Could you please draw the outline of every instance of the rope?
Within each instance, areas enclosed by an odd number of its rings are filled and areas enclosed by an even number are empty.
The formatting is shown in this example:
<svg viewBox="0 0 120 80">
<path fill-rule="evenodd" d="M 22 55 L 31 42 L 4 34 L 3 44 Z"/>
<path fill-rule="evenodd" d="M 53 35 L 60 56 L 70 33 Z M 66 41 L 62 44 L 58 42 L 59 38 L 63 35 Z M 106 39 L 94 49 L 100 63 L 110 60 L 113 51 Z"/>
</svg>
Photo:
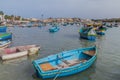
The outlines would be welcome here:
<svg viewBox="0 0 120 80">
<path fill-rule="evenodd" d="M 52 79 L 54 80 L 58 79 L 57 78 L 60 74 L 62 69 L 61 68 L 57 75 Z"/>
<path fill-rule="evenodd" d="M 58 73 L 53 79 L 54 80 L 56 80 L 59 75 L 60 75 L 62 68 L 61 68 Z M 62 61 L 62 56 L 61 55 L 57 55 L 59 59 L 60 58 Z"/>
</svg>

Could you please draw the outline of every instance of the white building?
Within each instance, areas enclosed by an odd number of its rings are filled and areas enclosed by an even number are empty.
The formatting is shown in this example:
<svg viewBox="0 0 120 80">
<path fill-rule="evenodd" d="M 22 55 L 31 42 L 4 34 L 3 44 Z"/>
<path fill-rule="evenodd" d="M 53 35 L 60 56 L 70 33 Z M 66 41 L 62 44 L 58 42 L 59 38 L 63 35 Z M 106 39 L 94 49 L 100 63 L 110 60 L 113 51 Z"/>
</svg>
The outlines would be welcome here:
<svg viewBox="0 0 120 80">
<path fill-rule="evenodd" d="M 4 21 L 5 19 L 4 20 L 4 15 L 0 15 L 0 21 Z"/>
</svg>

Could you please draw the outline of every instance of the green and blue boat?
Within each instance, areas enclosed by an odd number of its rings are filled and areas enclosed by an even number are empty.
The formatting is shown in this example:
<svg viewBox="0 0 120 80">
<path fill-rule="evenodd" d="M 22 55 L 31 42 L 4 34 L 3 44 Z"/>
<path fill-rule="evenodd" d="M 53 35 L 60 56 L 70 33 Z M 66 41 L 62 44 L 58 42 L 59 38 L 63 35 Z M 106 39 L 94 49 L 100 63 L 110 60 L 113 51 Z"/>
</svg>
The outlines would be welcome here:
<svg viewBox="0 0 120 80">
<path fill-rule="evenodd" d="M 99 27 L 99 28 L 95 30 L 98 35 L 105 35 L 105 31 L 108 29 L 105 27 L 101 27 L 103 26 Z"/>
<path fill-rule="evenodd" d="M 12 39 L 12 33 L 0 33 L 0 41 L 11 39 Z"/>
<path fill-rule="evenodd" d="M 89 40 L 94 41 L 96 40 L 96 35 L 97 35 L 94 29 L 90 27 L 91 28 L 86 27 L 88 28 L 83 28 L 85 27 L 81 28 L 79 31 L 80 37 L 81 38 Z"/>
</svg>

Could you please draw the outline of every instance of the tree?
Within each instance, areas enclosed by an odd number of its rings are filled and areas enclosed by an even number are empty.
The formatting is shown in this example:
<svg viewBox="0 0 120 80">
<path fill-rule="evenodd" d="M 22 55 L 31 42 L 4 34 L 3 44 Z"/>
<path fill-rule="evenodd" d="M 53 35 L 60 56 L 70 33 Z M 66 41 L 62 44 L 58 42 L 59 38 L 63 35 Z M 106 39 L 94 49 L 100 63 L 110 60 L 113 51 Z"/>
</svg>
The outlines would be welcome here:
<svg viewBox="0 0 120 80">
<path fill-rule="evenodd" d="M 6 19 L 10 19 L 10 16 L 9 15 L 5 15 L 4 18 Z"/>
<path fill-rule="evenodd" d="M 0 15 L 4 15 L 4 12 L 2 11 L 0 11 Z"/>
<path fill-rule="evenodd" d="M 17 16 L 16 15 L 15 20 L 20 20 L 21 16 Z"/>
</svg>

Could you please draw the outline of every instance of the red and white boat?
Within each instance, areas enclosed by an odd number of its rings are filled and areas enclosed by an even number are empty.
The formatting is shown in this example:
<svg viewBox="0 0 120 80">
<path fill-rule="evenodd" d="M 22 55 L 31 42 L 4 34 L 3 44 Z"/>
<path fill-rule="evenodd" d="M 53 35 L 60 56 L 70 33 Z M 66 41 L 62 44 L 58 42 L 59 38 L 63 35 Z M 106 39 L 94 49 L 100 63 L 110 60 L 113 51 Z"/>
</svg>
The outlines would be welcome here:
<svg viewBox="0 0 120 80">
<path fill-rule="evenodd" d="M 18 46 L 9 48 L 1 49 L 0 50 L 0 56 L 2 60 L 7 60 L 16 58 L 28 55 L 30 55 L 38 53 L 38 52 L 40 49 L 40 47 L 36 45 L 27 45 L 23 46 Z"/>
</svg>

